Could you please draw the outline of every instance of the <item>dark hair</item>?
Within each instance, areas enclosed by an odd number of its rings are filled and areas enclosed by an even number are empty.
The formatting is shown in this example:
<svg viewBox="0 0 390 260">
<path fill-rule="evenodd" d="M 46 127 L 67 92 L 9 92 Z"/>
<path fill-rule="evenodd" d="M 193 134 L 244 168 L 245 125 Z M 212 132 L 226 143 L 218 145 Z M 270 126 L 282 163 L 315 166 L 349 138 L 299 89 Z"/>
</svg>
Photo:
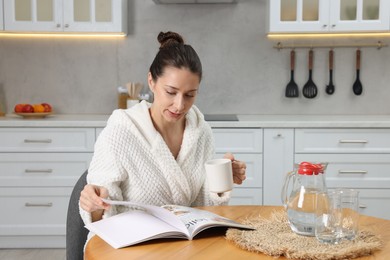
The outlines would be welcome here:
<svg viewBox="0 0 390 260">
<path fill-rule="evenodd" d="M 149 70 L 151 74 L 154 81 L 156 81 L 163 74 L 165 67 L 174 67 L 180 69 L 185 68 L 198 75 L 201 82 L 202 77 L 202 65 L 200 60 L 196 52 L 190 45 L 184 44 L 183 38 L 178 33 L 167 31 L 169 32 L 160 32 L 157 38 L 160 44 L 159 50 L 151 65 Z"/>
</svg>

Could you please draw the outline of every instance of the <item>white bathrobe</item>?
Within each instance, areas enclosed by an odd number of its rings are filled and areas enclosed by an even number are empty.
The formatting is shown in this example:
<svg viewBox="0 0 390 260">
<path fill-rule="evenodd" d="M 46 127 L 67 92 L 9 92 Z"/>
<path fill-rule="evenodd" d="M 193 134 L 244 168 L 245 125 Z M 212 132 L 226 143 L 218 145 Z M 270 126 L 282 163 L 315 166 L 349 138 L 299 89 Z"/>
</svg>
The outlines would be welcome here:
<svg viewBox="0 0 390 260">
<path fill-rule="evenodd" d="M 205 174 L 204 163 L 214 155 L 214 145 L 210 126 L 205 122 L 202 114 L 194 105 L 186 116 L 186 126 L 180 151 L 176 160 L 160 134 L 154 128 L 149 112 L 150 104 L 144 101 L 129 109 L 125 110 L 115 110 L 108 120 L 107 125 L 101 133 L 95 145 L 95 150 L 87 178 L 87 183 L 107 187 L 109 194 L 109 198 L 115 200 L 122 200 L 155 205 L 174 204 L 188 206 L 224 205 L 229 201 L 230 193 L 226 192 L 222 196 L 209 192 Z M 127 210 L 126 208 L 119 206 L 113 206 L 103 214 L 103 218 L 117 214 Z M 91 223 L 91 214 L 80 208 L 80 212 L 85 224 Z"/>
</svg>

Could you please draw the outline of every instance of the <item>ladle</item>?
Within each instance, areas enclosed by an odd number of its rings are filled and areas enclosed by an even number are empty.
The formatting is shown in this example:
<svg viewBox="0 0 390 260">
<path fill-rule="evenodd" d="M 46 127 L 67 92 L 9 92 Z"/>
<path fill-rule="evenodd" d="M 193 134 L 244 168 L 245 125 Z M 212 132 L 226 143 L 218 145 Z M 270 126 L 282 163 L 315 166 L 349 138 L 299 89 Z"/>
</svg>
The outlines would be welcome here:
<svg viewBox="0 0 390 260">
<path fill-rule="evenodd" d="M 330 50 L 329 53 L 329 83 L 326 87 L 326 93 L 330 95 L 332 95 L 334 93 L 335 89 L 335 87 L 333 83 L 333 50 Z"/>
<path fill-rule="evenodd" d="M 356 52 L 356 79 L 353 85 L 353 91 L 355 95 L 361 95 L 363 90 L 363 88 L 362 84 L 360 80 L 360 53 L 361 55 L 359 48 Z"/>
</svg>

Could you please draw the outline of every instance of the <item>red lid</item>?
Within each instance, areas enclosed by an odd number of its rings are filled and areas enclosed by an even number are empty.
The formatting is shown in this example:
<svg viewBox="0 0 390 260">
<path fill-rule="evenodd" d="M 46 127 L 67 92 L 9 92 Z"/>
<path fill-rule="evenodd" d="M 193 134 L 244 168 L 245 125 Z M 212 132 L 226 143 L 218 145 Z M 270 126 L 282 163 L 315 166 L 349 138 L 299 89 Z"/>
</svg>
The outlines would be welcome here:
<svg viewBox="0 0 390 260">
<path fill-rule="evenodd" d="M 309 175 L 317 175 L 324 172 L 323 170 L 323 166 L 320 164 L 315 164 L 308 162 L 301 162 L 298 169 L 298 174 Z"/>
</svg>

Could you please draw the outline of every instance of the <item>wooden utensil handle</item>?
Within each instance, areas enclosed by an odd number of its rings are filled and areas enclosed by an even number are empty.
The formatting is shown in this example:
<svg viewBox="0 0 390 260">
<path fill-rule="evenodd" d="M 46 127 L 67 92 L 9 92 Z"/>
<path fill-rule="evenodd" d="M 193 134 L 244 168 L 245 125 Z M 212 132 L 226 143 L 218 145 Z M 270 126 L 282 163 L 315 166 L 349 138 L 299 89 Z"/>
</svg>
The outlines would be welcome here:
<svg viewBox="0 0 390 260">
<path fill-rule="evenodd" d="M 295 66 L 295 51 L 293 50 L 291 50 L 290 55 L 290 64 L 291 70 L 294 70 Z"/>
<path fill-rule="evenodd" d="M 360 68 L 360 57 L 361 53 L 359 49 L 356 51 L 356 69 L 359 70 Z"/>
<path fill-rule="evenodd" d="M 329 53 L 329 69 L 332 70 L 333 70 L 333 50 L 330 50 Z"/>
<path fill-rule="evenodd" d="M 309 70 L 312 70 L 313 64 L 313 50 L 310 50 L 309 53 Z"/>
</svg>

